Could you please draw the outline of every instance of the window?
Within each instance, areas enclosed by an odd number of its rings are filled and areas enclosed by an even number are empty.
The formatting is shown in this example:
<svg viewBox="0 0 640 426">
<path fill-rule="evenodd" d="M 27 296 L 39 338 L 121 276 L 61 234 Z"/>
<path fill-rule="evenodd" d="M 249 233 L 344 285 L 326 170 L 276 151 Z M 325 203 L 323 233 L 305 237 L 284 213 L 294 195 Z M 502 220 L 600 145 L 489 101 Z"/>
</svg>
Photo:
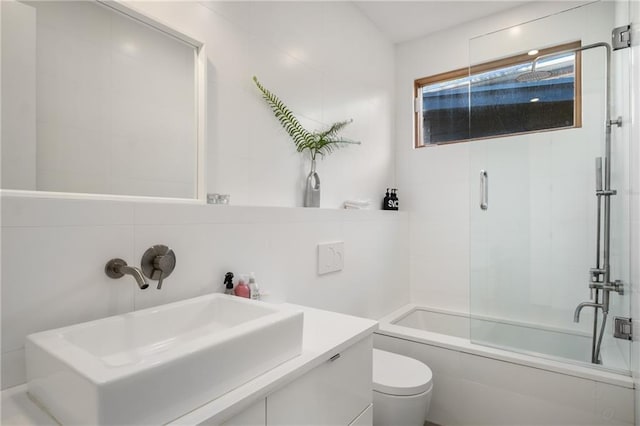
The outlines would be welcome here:
<svg viewBox="0 0 640 426">
<path fill-rule="evenodd" d="M 581 46 L 580 41 L 557 46 L 534 53 L 527 53 L 467 68 L 415 80 L 416 117 L 415 121 L 416 147 L 563 128 L 581 127 L 580 76 L 580 53 L 565 51 Z M 535 57 L 541 57 L 536 62 L 534 72 L 531 72 Z"/>
</svg>

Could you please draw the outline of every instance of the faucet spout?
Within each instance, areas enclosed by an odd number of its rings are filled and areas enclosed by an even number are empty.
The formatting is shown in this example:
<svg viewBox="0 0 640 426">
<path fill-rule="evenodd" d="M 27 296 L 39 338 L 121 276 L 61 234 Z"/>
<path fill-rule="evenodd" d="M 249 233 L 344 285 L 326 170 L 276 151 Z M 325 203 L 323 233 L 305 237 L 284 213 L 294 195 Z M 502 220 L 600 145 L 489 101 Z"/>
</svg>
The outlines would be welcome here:
<svg viewBox="0 0 640 426">
<path fill-rule="evenodd" d="M 106 264 L 105 268 L 105 272 L 109 277 L 114 279 L 123 277 L 125 275 L 131 275 L 136 281 L 140 289 L 146 289 L 149 285 L 141 270 L 136 267 L 128 266 L 124 260 L 116 258 L 117 259 L 112 259 Z"/>
<path fill-rule="evenodd" d="M 578 305 L 575 310 L 574 315 L 574 322 L 579 322 L 580 314 L 581 310 L 585 307 L 590 307 L 599 308 L 604 310 L 604 305 L 599 303 L 587 302 L 583 302 Z"/>
<path fill-rule="evenodd" d="M 120 271 L 124 274 L 133 276 L 137 283 L 140 289 L 146 289 L 149 285 L 146 279 L 143 275 L 141 270 L 139 268 L 126 265 L 120 267 Z"/>
</svg>

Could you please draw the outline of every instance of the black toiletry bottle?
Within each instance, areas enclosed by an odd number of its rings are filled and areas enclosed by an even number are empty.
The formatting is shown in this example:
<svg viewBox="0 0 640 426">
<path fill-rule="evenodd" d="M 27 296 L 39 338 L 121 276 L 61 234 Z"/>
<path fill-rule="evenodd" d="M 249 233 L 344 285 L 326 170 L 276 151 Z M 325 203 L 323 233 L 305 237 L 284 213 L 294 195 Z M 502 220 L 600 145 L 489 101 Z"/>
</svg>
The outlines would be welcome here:
<svg viewBox="0 0 640 426">
<path fill-rule="evenodd" d="M 389 188 L 386 189 L 386 194 L 383 200 L 382 207 L 383 210 L 389 210 L 389 201 L 390 197 Z"/>
<path fill-rule="evenodd" d="M 390 203 L 390 209 L 393 210 L 398 210 L 399 208 L 399 201 L 397 195 L 397 189 L 393 188 L 391 191 L 389 205 Z"/>
<path fill-rule="evenodd" d="M 232 272 L 227 272 L 224 279 L 225 289 L 224 293 L 227 294 L 234 295 L 233 279 L 234 275 Z"/>
</svg>

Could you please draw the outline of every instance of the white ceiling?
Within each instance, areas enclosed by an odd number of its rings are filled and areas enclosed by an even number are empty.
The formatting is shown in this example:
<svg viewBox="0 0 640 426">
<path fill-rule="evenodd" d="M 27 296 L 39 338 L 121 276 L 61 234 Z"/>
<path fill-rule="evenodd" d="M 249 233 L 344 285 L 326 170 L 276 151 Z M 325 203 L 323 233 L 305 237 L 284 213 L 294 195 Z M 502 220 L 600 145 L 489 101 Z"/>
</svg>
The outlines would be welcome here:
<svg viewBox="0 0 640 426">
<path fill-rule="evenodd" d="M 490 1 L 471 1 L 445 0 L 435 1 L 431 0 L 415 1 L 389 1 L 355 1 L 354 3 L 392 42 L 397 43 L 421 37 L 425 35 L 493 14 L 502 11 L 519 6 L 529 1 L 496 0 Z"/>
</svg>

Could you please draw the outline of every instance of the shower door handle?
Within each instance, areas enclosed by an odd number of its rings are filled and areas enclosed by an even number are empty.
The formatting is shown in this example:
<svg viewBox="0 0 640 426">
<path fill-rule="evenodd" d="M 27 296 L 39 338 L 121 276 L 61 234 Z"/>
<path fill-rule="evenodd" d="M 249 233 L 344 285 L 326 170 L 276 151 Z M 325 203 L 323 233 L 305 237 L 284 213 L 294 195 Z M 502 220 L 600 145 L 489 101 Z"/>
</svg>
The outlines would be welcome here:
<svg viewBox="0 0 640 426">
<path fill-rule="evenodd" d="M 486 170 L 480 170 L 480 207 L 483 211 L 488 209 L 488 174 Z"/>
</svg>

